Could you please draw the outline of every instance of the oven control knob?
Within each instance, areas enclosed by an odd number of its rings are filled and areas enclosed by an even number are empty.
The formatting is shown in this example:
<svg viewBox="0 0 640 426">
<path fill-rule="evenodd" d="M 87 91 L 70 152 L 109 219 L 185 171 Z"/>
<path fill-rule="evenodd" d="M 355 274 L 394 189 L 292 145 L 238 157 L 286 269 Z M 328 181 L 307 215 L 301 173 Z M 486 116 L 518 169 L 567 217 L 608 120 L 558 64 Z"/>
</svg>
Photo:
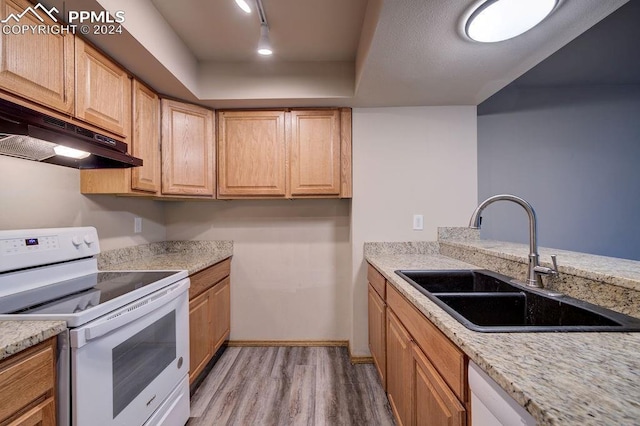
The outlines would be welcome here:
<svg viewBox="0 0 640 426">
<path fill-rule="evenodd" d="M 73 245 L 77 248 L 82 245 L 82 242 L 78 236 L 74 236 L 71 241 Z"/>
<path fill-rule="evenodd" d="M 87 245 L 91 245 L 94 241 L 93 237 L 89 234 L 88 234 L 84 236 L 84 241 Z"/>
</svg>

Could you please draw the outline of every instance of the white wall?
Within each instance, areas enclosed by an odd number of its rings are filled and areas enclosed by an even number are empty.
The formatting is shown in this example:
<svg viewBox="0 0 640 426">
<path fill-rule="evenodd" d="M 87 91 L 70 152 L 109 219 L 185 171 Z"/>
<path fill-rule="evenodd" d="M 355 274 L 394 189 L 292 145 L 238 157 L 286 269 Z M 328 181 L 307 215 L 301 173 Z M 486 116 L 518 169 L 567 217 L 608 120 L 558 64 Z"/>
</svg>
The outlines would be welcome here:
<svg viewBox="0 0 640 426">
<path fill-rule="evenodd" d="M 353 110 L 353 179 L 354 183 L 351 215 L 353 278 L 351 291 L 353 315 L 352 321 L 351 348 L 355 355 L 368 355 L 366 263 L 363 258 L 363 243 L 369 241 L 428 241 L 437 239 L 437 226 L 466 226 L 476 204 L 477 192 L 476 106 L 448 107 L 365 108 Z M 424 214 L 424 231 L 412 231 L 412 214 Z"/>
<path fill-rule="evenodd" d="M 208 202 L 188 202 L 166 203 L 167 239 L 185 240 L 229 239 L 234 241 L 234 254 L 231 273 L 231 340 L 348 340 L 350 330 L 348 293 L 350 284 L 349 200 L 319 200 L 243 200 Z"/>
<path fill-rule="evenodd" d="M 97 228 L 102 250 L 106 250 L 164 240 L 166 236 L 162 203 L 158 202 L 127 197 L 101 196 L 84 196 L 80 194 L 79 170 L 4 156 L 0 156 L 0 230 L 78 226 L 93 226 Z M 133 224 L 135 215 L 143 218 L 143 233 L 133 234 Z"/>
</svg>

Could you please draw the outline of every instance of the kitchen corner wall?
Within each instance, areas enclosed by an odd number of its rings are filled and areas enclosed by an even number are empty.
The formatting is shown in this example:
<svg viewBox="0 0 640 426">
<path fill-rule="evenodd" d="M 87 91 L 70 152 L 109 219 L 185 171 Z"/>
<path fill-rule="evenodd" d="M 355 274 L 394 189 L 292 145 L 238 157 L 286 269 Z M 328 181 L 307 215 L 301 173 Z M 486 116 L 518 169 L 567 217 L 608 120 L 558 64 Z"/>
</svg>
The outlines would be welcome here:
<svg viewBox="0 0 640 426">
<path fill-rule="evenodd" d="M 231 340 L 348 340 L 350 330 L 349 299 L 350 266 L 349 221 L 349 200 L 242 200 L 207 202 L 176 202 L 166 204 L 167 234 L 169 240 L 234 240 L 231 275 Z"/>
<path fill-rule="evenodd" d="M 99 196 L 85 196 L 80 194 L 80 185 L 79 170 L 4 156 L 0 156 L 0 226 L 1 230 L 79 226 L 93 226 L 97 228 L 102 250 L 106 250 L 164 240 L 166 236 L 164 222 L 163 203 L 127 197 Z M 143 218 L 143 233 L 133 234 L 134 216 Z"/>
<path fill-rule="evenodd" d="M 352 353 L 357 356 L 368 355 L 367 293 L 366 264 L 363 257 L 363 243 L 369 241 L 432 241 L 437 239 L 437 226 L 466 226 L 477 201 L 477 134 L 475 106 L 445 106 L 441 107 L 367 108 L 353 109 L 353 180 L 354 184 L 351 217 L 352 247 L 352 285 L 350 291 L 353 317 L 350 340 Z M 413 214 L 424 214 L 424 231 L 412 231 Z"/>
</svg>

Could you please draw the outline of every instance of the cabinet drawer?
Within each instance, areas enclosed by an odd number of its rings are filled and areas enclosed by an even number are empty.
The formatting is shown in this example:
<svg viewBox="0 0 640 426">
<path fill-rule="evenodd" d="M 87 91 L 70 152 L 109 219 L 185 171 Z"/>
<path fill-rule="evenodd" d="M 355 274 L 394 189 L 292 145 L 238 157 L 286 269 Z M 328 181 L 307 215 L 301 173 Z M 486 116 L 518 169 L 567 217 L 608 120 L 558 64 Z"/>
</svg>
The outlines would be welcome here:
<svg viewBox="0 0 640 426">
<path fill-rule="evenodd" d="M 55 401 L 53 397 L 50 397 L 45 400 L 24 414 L 19 418 L 8 424 L 8 426 L 56 426 L 56 422 Z"/>
<path fill-rule="evenodd" d="M 55 374 L 55 337 L 46 342 L 18 354 L 0 363 L 0 410 L 0 422 L 49 392 L 53 393 Z"/>
<path fill-rule="evenodd" d="M 368 265 L 368 269 L 367 278 L 369 282 L 384 301 L 385 297 L 385 280 L 384 276 L 377 271 L 372 265 Z"/>
<path fill-rule="evenodd" d="M 191 299 L 196 296 L 207 290 L 230 274 L 230 259 L 225 260 L 194 274 L 195 275 L 190 276 L 191 284 L 189 290 L 189 298 Z"/>
<path fill-rule="evenodd" d="M 465 355 L 447 337 L 391 285 L 387 283 L 387 304 L 394 312 L 439 373 L 460 400 L 466 402 L 467 396 L 465 392 L 466 374 Z"/>
</svg>

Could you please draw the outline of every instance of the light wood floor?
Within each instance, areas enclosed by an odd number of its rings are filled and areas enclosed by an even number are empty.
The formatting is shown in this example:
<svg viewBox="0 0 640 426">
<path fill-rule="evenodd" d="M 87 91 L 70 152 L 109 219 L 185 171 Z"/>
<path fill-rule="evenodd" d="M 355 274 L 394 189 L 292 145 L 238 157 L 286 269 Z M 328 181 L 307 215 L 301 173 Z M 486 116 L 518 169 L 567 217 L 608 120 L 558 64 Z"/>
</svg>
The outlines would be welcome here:
<svg viewBox="0 0 640 426">
<path fill-rule="evenodd" d="M 390 408 L 373 364 L 363 364 L 351 365 L 346 347 L 229 347 L 218 361 L 191 399 L 191 417 L 187 426 L 212 425 L 313 425 L 317 426 L 354 425 L 394 425 Z"/>
</svg>

